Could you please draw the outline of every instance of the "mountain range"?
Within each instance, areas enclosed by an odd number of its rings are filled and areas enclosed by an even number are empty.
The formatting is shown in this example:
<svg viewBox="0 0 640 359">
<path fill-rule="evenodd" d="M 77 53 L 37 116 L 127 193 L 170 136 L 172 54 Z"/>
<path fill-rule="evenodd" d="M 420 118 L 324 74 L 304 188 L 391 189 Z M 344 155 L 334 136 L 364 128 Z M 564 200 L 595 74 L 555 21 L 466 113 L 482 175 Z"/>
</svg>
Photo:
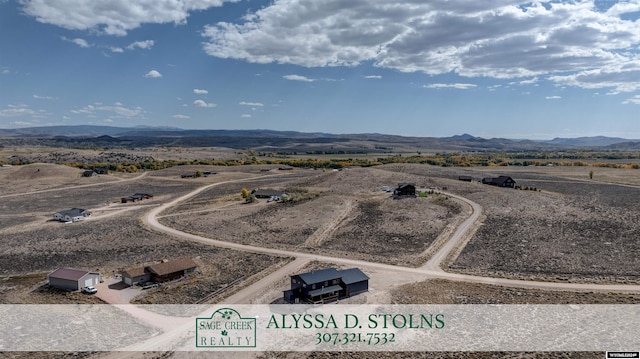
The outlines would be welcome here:
<svg viewBox="0 0 640 359">
<path fill-rule="evenodd" d="M 35 145 L 58 147 L 134 147 L 161 146 L 206 147 L 225 147 L 237 149 L 250 149 L 269 151 L 304 152 L 382 153 L 396 151 L 422 149 L 466 151 L 544 151 L 576 149 L 611 150 L 640 150 L 640 140 L 600 136 L 572 138 L 557 138 L 542 141 L 538 140 L 493 138 L 487 139 L 467 134 L 457 135 L 449 137 L 416 137 L 380 134 L 345 134 L 309 133 L 292 131 L 256 130 L 194 130 L 169 127 L 120 127 L 82 125 L 78 126 L 58 126 L 32 127 L 13 129 L 0 129 L 0 144 Z"/>
</svg>

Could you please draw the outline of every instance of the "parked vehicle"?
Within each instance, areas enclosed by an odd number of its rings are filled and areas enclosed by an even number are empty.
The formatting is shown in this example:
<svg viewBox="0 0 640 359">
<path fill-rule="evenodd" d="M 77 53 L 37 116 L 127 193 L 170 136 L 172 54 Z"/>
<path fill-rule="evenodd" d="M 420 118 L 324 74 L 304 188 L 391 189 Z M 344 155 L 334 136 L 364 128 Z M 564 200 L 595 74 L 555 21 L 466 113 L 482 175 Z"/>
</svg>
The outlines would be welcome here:
<svg viewBox="0 0 640 359">
<path fill-rule="evenodd" d="M 83 293 L 92 294 L 93 294 L 97 293 L 97 289 L 95 287 L 91 286 L 86 286 L 88 287 L 83 287 L 82 290 Z"/>
</svg>

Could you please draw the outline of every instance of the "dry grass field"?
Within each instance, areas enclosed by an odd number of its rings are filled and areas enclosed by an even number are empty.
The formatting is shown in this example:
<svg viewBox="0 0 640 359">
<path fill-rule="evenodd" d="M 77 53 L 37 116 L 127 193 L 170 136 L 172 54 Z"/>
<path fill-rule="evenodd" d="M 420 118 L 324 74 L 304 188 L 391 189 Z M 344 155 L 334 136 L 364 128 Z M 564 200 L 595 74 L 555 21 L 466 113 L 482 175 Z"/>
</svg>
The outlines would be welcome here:
<svg viewBox="0 0 640 359">
<path fill-rule="evenodd" d="M 483 207 L 485 218 L 482 225 L 457 258 L 450 266 L 450 270 L 472 274 L 557 281 L 639 283 L 640 278 L 640 203 L 635 198 L 640 197 L 640 187 L 627 185 L 637 180 L 638 170 L 612 169 L 596 169 L 593 181 L 588 179 L 589 168 L 527 167 L 447 168 L 414 165 L 400 166 L 382 166 L 394 171 L 402 170 L 414 174 L 420 174 L 429 178 L 431 183 L 479 203 Z M 518 190 L 493 187 L 477 183 L 484 177 L 494 177 L 499 175 L 511 176 L 520 185 L 535 187 L 538 191 Z M 475 179 L 472 183 L 457 181 L 458 175 L 468 175 Z M 598 182 L 598 178 L 605 178 L 609 181 L 616 179 L 620 184 Z"/>
<path fill-rule="evenodd" d="M 278 171 L 276 166 L 182 166 L 143 174 L 110 175 L 82 178 L 78 169 L 41 164 L 0 169 L 0 303 L 98 303 L 97 297 L 57 291 L 43 287 L 48 272 L 63 266 L 97 270 L 107 277 L 121 269 L 167 258 L 190 257 L 199 265 L 198 273 L 188 279 L 150 290 L 134 300 L 139 303 L 196 303 L 215 291 L 227 295 L 238 289 L 229 283 L 246 286 L 291 260 L 280 256 L 250 253 L 193 243 L 146 228 L 140 218 L 148 211 L 203 186 L 219 183 L 160 214 L 161 223 L 186 232 L 237 243 L 415 267 L 424 263 L 423 253 L 442 234 L 468 216 L 468 207 L 459 201 L 437 193 L 426 198 L 395 200 L 380 187 L 395 186 L 400 182 L 415 182 L 420 189 L 437 187 L 479 203 L 483 208 L 482 224 L 447 270 L 478 275 L 556 281 L 611 283 L 640 283 L 640 205 L 636 200 L 640 194 L 638 170 L 594 169 L 594 179 L 589 179 L 589 168 L 519 167 L 452 168 L 400 164 L 330 171 L 301 169 Z M 389 285 L 375 290 L 390 294 L 370 297 L 396 303 L 432 303 L 453 304 L 496 303 L 639 303 L 638 294 L 582 293 L 520 289 L 435 280 L 400 285 L 387 278 L 376 282 Z M 399 358 L 408 356 L 427 358 L 601 358 L 603 353 L 348 353 L 264 353 L 263 358 L 297 358 L 354 357 Z M 265 199 L 246 205 L 240 196 L 241 190 L 263 188 L 305 190 L 314 198 L 291 204 L 267 203 Z M 54 212 L 73 207 L 88 208 L 94 213 L 90 219 L 69 225 L 49 220 Z M 478 183 L 480 178 L 508 174 L 520 185 L 538 188 L 534 191 L 496 188 Z M 137 192 L 153 193 L 154 199 L 121 205 L 119 199 Z M 145 353 L 148 358 L 199 357 L 184 353 Z M 198 171 L 216 172 L 208 177 L 181 179 L 180 174 Z M 473 176 L 474 183 L 457 181 L 459 175 Z M 59 357 L 83 357 L 87 353 L 76 353 Z M 381 270 L 372 275 L 386 276 Z"/>
</svg>

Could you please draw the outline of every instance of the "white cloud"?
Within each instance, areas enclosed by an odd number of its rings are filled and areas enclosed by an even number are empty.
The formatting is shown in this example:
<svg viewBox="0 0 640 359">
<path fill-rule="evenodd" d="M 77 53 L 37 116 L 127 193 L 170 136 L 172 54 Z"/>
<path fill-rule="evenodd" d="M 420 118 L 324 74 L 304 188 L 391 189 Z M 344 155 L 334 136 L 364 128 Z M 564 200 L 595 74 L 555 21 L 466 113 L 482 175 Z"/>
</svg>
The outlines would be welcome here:
<svg viewBox="0 0 640 359">
<path fill-rule="evenodd" d="M 162 76 L 163 75 L 159 72 L 155 70 L 152 70 L 145 74 L 146 79 L 147 78 L 161 78 Z"/>
<path fill-rule="evenodd" d="M 154 40 L 146 40 L 144 41 L 138 41 L 134 42 L 127 46 L 127 49 L 132 50 L 136 49 L 134 48 L 146 49 L 150 49 L 154 44 L 155 43 Z"/>
<path fill-rule="evenodd" d="M 64 37 L 61 38 L 65 41 L 67 41 L 73 43 L 83 48 L 88 48 L 92 46 L 85 40 L 81 38 L 77 38 L 71 39 Z"/>
<path fill-rule="evenodd" d="M 244 118 L 252 118 L 252 115 L 250 114 L 242 114 L 241 117 Z"/>
<path fill-rule="evenodd" d="M 0 71 L 1 74 L 6 75 L 11 73 L 11 71 L 9 69 L 5 68 L 3 68 L 2 71 Z"/>
<path fill-rule="evenodd" d="M 637 95 L 624 101 L 623 104 L 633 104 L 640 105 L 640 95 Z"/>
<path fill-rule="evenodd" d="M 8 105 L 8 108 L 0 110 L 0 117 L 18 117 L 33 116 L 38 115 L 38 111 L 29 108 L 25 105 Z"/>
<path fill-rule="evenodd" d="M 369 79 L 380 79 L 383 77 L 379 75 L 367 75 L 369 76 L 364 76 L 364 78 Z"/>
<path fill-rule="evenodd" d="M 24 14 L 35 17 L 37 21 L 58 26 L 72 30 L 96 30 L 100 33 L 122 36 L 126 35 L 128 31 L 137 28 L 146 23 L 154 23 L 159 24 L 164 23 L 185 24 L 190 12 L 222 6 L 225 2 L 236 2 L 240 0 L 143 0 L 131 1 L 117 0 L 111 1 L 77 0 L 54 1 L 44 0 L 20 0 Z"/>
<path fill-rule="evenodd" d="M 317 81 L 315 79 L 311 79 L 304 76 L 296 75 L 286 75 L 282 77 L 288 80 L 294 81 L 311 82 Z"/>
<path fill-rule="evenodd" d="M 550 100 L 555 100 L 560 99 L 563 97 L 559 96 L 546 96 L 545 99 Z"/>
<path fill-rule="evenodd" d="M 263 107 L 264 105 L 263 103 L 255 102 L 247 102 L 243 101 L 238 104 L 240 105 L 246 106 L 259 107 Z"/>
<path fill-rule="evenodd" d="M 175 114 L 177 115 L 173 115 L 172 117 L 178 119 L 189 119 L 190 117 L 190 116 L 179 114 Z"/>
<path fill-rule="evenodd" d="M 217 106 L 217 105 L 212 103 L 208 103 L 202 100 L 196 100 L 192 103 L 197 107 L 208 108 L 212 108 Z"/>
<path fill-rule="evenodd" d="M 123 53 L 124 51 L 125 50 L 119 47 L 109 47 L 110 50 L 115 53 Z"/>
<path fill-rule="evenodd" d="M 196 94 L 208 94 L 208 91 L 204 89 L 193 89 L 193 92 Z"/>
<path fill-rule="evenodd" d="M 55 97 L 47 96 L 41 96 L 34 94 L 33 97 L 35 99 L 49 100 L 53 100 L 54 98 Z"/>
<path fill-rule="evenodd" d="M 117 102 L 112 105 L 105 105 L 101 103 L 95 103 L 84 107 L 80 109 L 71 110 L 70 113 L 78 115 L 95 116 L 101 113 L 108 113 L 110 117 L 119 118 L 144 118 L 145 111 L 140 107 L 127 107 L 119 102 Z"/>
<path fill-rule="evenodd" d="M 446 84 L 440 83 L 436 83 L 434 84 L 425 85 L 422 87 L 433 89 L 440 89 L 445 88 L 460 89 L 464 90 L 477 87 L 478 86 L 474 84 L 460 83 L 456 83 Z"/>
<path fill-rule="evenodd" d="M 640 7 L 637 0 L 618 3 L 605 12 L 599 11 L 592 0 L 535 2 L 520 0 L 473 1 L 468 0 L 391 2 L 384 0 L 354 1 L 327 0 L 323 1 L 279 0 L 249 14 L 236 23 L 223 22 L 204 27 L 203 36 L 208 39 L 203 49 L 210 55 L 222 58 L 242 59 L 249 62 L 293 64 L 308 67 L 353 66 L 372 61 L 374 66 L 394 69 L 404 72 L 421 72 L 434 75 L 453 73 L 466 77 L 517 78 L 534 78 L 538 76 L 564 76 L 549 78 L 566 85 L 572 81 L 562 77 L 600 69 L 609 69 L 611 75 L 639 66 L 640 22 L 628 15 Z M 573 81 L 572 86 L 590 86 L 613 87 L 621 91 L 638 87 L 638 76 L 626 76 L 620 81 L 591 82 Z"/>
</svg>

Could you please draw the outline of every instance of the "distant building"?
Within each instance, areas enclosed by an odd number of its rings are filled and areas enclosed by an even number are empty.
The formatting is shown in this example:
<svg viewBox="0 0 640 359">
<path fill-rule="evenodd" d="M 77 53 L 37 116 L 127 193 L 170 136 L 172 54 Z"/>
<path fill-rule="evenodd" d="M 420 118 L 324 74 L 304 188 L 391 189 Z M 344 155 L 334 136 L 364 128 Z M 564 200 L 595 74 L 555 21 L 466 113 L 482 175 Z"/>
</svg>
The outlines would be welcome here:
<svg viewBox="0 0 640 359">
<path fill-rule="evenodd" d="M 93 286 L 101 282 L 102 280 L 100 273 L 70 268 L 60 268 L 48 275 L 49 286 L 65 290 L 75 291 L 80 290 L 85 287 Z"/>
<path fill-rule="evenodd" d="M 334 268 L 328 268 L 326 269 L 304 273 L 291 276 L 291 289 L 284 291 L 284 300 L 290 303 L 324 303 L 333 301 L 368 291 L 368 283 L 369 277 L 357 268 L 353 268 L 345 270 L 338 270 Z"/>
<path fill-rule="evenodd" d="M 256 198 L 269 198 L 276 197 L 280 198 L 285 194 L 283 191 L 268 189 L 256 189 L 251 192 Z"/>
<path fill-rule="evenodd" d="M 125 197 L 121 198 L 121 203 L 135 202 L 140 200 L 153 198 L 153 195 L 145 193 L 135 193 L 134 195 L 127 197 Z"/>
<path fill-rule="evenodd" d="M 98 174 L 108 174 L 109 171 L 107 167 L 97 167 L 93 169 L 94 172 Z"/>
<path fill-rule="evenodd" d="M 294 168 L 292 166 L 288 165 L 283 165 L 278 168 L 280 170 L 293 170 Z"/>
<path fill-rule="evenodd" d="M 58 212 L 53 215 L 53 219 L 58 221 L 67 222 L 75 222 L 83 220 L 87 217 L 91 216 L 91 212 L 85 209 L 79 208 L 71 208 L 73 209 Z"/>
<path fill-rule="evenodd" d="M 505 176 L 500 176 L 496 178 L 483 178 L 481 183 L 495 186 L 502 187 L 514 188 L 515 186 L 515 182 L 511 177 Z"/>
<path fill-rule="evenodd" d="M 87 170 L 82 173 L 83 178 L 84 177 L 92 177 L 97 175 L 97 173 L 95 171 L 91 170 Z"/>
<path fill-rule="evenodd" d="M 396 196 L 411 196 L 415 197 L 416 195 L 416 185 L 412 183 L 399 183 L 397 188 L 394 190 L 393 194 Z"/>
<path fill-rule="evenodd" d="M 459 176 L 459 181 L 472 182 L 472 177 L 470 176 Z"/>
</svg>

